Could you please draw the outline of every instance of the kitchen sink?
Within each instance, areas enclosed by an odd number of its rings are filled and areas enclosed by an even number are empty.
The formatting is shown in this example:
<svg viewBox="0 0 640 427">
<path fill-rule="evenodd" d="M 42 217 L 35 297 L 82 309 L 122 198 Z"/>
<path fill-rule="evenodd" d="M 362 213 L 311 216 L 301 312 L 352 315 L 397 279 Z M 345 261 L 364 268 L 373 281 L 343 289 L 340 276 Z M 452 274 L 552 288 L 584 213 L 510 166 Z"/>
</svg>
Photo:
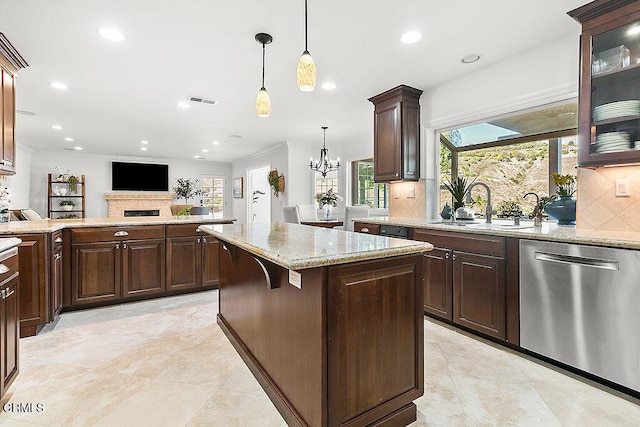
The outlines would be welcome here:
<svg viewBox="0 0 640 427">
<path fill-rule="evenodd" d="M 519 225 L 512 224 L 490 223 L 476 223 L 474 224 L 469 224 L 468 227 L 478 229 L 502 230 L 525 229 L 534 227 L 533 223 L 529 224 L 517 224 Z"/>
</svg>

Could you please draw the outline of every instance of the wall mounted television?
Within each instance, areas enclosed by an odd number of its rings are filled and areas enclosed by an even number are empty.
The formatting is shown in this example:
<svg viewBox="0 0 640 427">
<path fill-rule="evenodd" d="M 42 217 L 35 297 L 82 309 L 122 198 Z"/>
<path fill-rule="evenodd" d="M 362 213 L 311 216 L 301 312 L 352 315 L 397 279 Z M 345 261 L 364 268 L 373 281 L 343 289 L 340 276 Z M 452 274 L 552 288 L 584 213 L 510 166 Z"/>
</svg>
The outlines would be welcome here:
<svg viewBox="0 0 640 427">
<path fill-rule="evenodd" d="M 168 169 L 168 165 L 144 163 L 116 162 L 111 162 L 112 168 L 112 191 L 168 191 L 169 187 Z"/>
</svg>

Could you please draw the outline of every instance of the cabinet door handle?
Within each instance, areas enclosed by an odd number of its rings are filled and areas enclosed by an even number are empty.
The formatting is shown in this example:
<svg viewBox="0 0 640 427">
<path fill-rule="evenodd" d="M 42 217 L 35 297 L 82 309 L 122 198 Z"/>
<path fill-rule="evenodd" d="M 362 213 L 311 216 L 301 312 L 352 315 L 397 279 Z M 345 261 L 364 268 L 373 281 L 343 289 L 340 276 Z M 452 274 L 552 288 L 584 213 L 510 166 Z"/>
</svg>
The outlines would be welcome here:
<svg viewBox="0 0 640 427">
<path fill-rule="evenodd" d="M 54 256 L 54 260 L 57 260 L 61 258 L 61 254 L 57 253 L 59 254 L 55 254 Z"/>
<path fill-rule="evenodd" d="M 457 258 L 455 254 L 452 256 L 453 261 L 454 260 L 458 259 Z"/>
<path fill-rule="evenodd" d="M 449 253 L 446 253 L 445 256 L 446 259 L 449 259 L 450 255 Z"/>
<path fill-rule="evenodd" d="M 12 295 L 14 292 L 15 294 L 15 288 L 14 288 L 10 290 L 12 291 L 7 292 L 7 290 L 3 290 L 2 295 L 2 299 L 5 299 Z"/>
<path fill-rule="evenodd" d="M 123 249 L 127 249 L 127 245 L 125 242 L 123 245 Z"/>
<path fill-rule="evenodd" d="M 127 236 L 130 234 L 126 231 L 118 231 L 114 233 L 114 237 L 118 237 Z"/>
<path fill-rule="evenodd" d="M 5 266 L 7 265 L 1 264 L 0 265 L 0 274 L 3 274 L 9 271 L 9 267 Z"/>
<path fill-rule="evenodd" d="M 201 243 L 201 239 L 199 236 L 197 239 L 197 243 Z"/>
<path fill-rule="evenodd" d="M 203 237 L 202 240 L 203 243 L 207 243 L 207 241 L 205 237 Z"/>
<path fill-rule="evenodd" d="M 55 243 L 62 243 L 62 241 L 63 241 L 61 237 L 59 237 L 55 239 L 54 242 Z"/>
<path fill-rule="evenodd" d="M 363 233 L 368 233 L 371 231 L 367 228 L 365 227 L 360 230 Z"/>
</svg>

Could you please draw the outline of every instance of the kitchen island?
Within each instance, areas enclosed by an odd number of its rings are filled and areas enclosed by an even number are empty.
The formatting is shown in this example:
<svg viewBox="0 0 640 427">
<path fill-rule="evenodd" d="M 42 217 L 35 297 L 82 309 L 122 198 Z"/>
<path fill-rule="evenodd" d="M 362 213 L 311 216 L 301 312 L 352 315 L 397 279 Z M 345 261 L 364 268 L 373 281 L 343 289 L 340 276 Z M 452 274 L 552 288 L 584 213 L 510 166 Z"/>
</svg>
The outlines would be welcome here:
<svg viewBox="0 0 640 427">
<path fill-rule="evenodd" d="M 220 262 L 220 305 L 218 323 L 267 393 L 289 425 L 312 426 L 404 426 L 416 420 L 415 400 L 424 392 L 423 367 L 422 254 L 432 249 L 432 244 L 294 224 L 254 224 L 250 225 L 204 225 L 199 228 L 221 241 Z"/>
</svg>

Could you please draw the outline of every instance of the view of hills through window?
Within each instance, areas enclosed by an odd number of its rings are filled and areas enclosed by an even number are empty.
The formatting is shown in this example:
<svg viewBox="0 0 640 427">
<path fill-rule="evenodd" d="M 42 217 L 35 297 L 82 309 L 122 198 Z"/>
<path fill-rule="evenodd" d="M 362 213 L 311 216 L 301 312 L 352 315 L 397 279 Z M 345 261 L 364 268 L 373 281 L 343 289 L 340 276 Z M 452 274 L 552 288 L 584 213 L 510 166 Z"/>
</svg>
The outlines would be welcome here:
<svg viewBox="0 0 640 427">
<path fill-rule="evenodd" d="M 458 152 L 458 175 L 465 175 L 470 181 L 482 182 L 488 185 L 491 190 L 491 200 L 493 208 L 499 216 L 515 207 L 520 209 L 524 215 L 530 215 L 536 201 L 534 196 L 522 197 L 531 191 L 541 197 L 549 195 L 549 140 L 542 140 Z M 561 138 L 561 174 L 577 175 L 576 136 Z M 471 206 L 477 216 L 484 216 L 487 199 L 486 189 L 476 185 L 471 192 L 473 202 Z M 451 178 L 451 151 L 441 143 L 440 158 L 441 184 Z M 451 194 L 441 185 L 441 210 L 447 202 L 452 207 Z"/>
</svg>

